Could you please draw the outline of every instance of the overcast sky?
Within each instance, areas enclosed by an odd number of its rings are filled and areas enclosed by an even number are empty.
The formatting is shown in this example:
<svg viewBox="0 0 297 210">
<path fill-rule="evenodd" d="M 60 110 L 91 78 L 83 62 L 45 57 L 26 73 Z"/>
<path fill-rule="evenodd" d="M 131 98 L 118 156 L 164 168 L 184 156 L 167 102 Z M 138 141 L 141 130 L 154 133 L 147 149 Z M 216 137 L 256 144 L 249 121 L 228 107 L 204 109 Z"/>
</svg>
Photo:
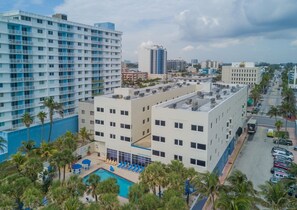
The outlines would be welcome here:
<svg viewBox="0 0 297 210">
<path fill-rule="evenodd" d="M 94 23 L 107 21 L 116 23 L 116 29 L 122 31 L 123 60 L 137 61 L 137 53 L 140 46 L 150 42 L 162 45 L 168 50 L 168 59 L 182 58 L 188 61 L 194 57 L 200 60 L 211 59 L 225 62 L 240 61 L 264 61 L 273 63 L 286 62 L 297 62 L 297 0 L 63 0 L 0 0 L 0 8 L 4 11 L 18 9 L 45 15 L 50 15 L 57 12 L 67 14 L 69 20 L 93 25 Z"/>
</svg>

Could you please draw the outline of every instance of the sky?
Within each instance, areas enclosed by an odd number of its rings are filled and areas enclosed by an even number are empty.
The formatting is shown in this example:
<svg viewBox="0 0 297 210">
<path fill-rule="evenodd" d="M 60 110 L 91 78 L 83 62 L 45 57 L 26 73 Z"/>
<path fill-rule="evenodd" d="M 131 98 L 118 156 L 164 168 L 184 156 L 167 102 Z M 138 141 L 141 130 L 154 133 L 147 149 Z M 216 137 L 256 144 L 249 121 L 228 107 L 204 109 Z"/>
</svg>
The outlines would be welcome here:
<svg viewBox="0 0 297 210">
<path fill-rule="evenodd" d="M 68 20 L 92 25 L 98 22 L 112 22 L 116 24 L 116 30 L 123 31 L 122 42 L 122 60 L 137 61 L 140 47 L 152 43 L 162 45 L 167 49 L 168 59 L 174 59 L 181 58 L 189 61 L 194 58 L 200 61 L 208 59 L 226 62 L 246 61 L 275 63 L 288 62 L 297 62 L 297 0 L 292 0 L 0 0 L 1 12 L 17 9 L 49 16 L 55 13 L 64 13 L 68 15 Z"/>
</svg>

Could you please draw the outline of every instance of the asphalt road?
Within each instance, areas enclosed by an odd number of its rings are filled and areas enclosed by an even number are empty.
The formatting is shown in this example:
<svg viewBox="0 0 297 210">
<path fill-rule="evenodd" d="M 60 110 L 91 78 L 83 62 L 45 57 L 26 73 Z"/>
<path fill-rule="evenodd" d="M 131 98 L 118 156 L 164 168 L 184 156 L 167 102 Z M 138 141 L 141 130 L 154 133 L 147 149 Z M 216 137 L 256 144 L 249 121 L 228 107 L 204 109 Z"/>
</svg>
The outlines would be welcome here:
<svg viewBox="0 0 297 210">
<path fill-rule="evenodd" d="M 258 185 L 263 184 L 270 179 L 271 175 L 270 170 L 273 164 L 273 159 L 271 155 L 271 150 L 274 145 L 271 138 L 267 138 L 266 135 L 267 128 L 262 127 L 258 127 L 256 134 L 255 134 L 246 141 L 234 164 L 232 171 L 237 169 L 241 171 L 247 175 L 247 178 L 253 182 L 255 189 L 258 189 Z"/>
</svg>

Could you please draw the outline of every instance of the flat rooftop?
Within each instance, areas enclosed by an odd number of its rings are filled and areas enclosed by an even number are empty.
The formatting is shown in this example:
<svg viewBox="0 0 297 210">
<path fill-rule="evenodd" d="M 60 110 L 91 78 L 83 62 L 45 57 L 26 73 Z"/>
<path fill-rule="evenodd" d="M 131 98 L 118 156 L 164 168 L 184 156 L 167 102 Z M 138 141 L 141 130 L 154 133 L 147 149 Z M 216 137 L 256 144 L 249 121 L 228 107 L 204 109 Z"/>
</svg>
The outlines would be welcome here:
<svg viewBox="0 0 297 210">
<path fill-rule="evenodd" d="M 103 96 L 103 97 L 119 99 L 131 100 L 139 98 L 148 96 L 153 94 L 157 94 L 163 92 L 169 91 L 171 90 L 180 88 L 193 85 L 197 85 L 193 83 L 192 84 L 185 82 L 176 82 L 178 83 L 173 83 L 161 84 L 149 87 L 141 88 L 137 89 L 129 88 L 117 88 L 113 94 L 108 94 Z"/>
<path fill-rule="evenodd" d="M 204 112 L 208 112 L 227 99 L 231 97 L 237 92 L 245 87 L 245 85 L 240 85 L 212 84 L 211 89 L 211 90 L 207 92 L 201 91 L 196 91 L 195 93 L 191 93 L 180 97 L 175 99 L 170 100 L 166 102 L 160 104 L 155 106 L 160 107 L 174 109 L 180 109 L 192 111 Z"/>
</svg>

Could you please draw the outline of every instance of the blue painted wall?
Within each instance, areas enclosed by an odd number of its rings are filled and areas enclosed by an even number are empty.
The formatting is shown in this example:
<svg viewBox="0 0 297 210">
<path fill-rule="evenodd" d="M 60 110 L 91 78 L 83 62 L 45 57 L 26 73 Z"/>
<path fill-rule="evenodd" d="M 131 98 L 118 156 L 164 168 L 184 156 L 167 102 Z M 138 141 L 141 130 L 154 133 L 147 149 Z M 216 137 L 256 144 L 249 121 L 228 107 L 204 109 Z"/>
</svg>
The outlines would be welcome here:
<svg viewBox="0 0 297 210">
<path fill-rule="evenodd" d="M 0 162 L 1 162 L 6 159 L 11 155 L 16 153 L 18 149 L 21 145 L 22 141 L 27 141 L 27 130 L 28 129 L 24 128 L 19 130 L 13 131 L 6 131 L 0 132 L 0 136 L 1 136 L 8 141 L 8 153 L 0 155 Z M 77 133 L 78 131 L 78 116 L 72 116 L 74 117 L 65 118 L 57 120 L 54 121 L 53 126 L 51 137 L 51 141 L 53 141 L 63 134 L 67 131 L 72 131 L 70 132 Z M 30 127 L 30 139 L 35 141 L 36 142 L 36 146 L 39 146 L 43 139 L 44 140 L 48 140 L 49 131 L 50 125 L 50 123 L 46 123 L 44 126 L 43 138 L 41 137 L 42 131 L 42 126 L 38 125 Z"/>
<path fill-rule="evenodd" d="M 234 149 L 235 142 L 235 138 L 232 138 L 232 139 L 228 146 L 222 155 L 219 161 L 213 171 L 214 172 L 218 174 L 218 175 L 222 175 L 221 174 L 228 160 L 229 155 L 231 155 Z"/>
</svg>

